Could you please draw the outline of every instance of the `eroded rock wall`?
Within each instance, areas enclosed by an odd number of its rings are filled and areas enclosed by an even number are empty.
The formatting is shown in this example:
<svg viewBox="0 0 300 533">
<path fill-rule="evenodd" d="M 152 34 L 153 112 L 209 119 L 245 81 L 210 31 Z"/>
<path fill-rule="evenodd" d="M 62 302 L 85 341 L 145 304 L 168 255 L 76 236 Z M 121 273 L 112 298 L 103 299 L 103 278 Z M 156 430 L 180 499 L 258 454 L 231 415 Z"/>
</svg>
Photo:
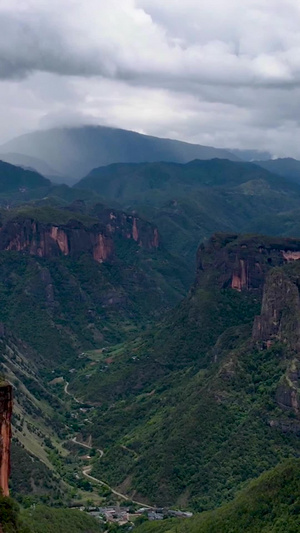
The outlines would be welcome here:
<svg viewBox="0 0 300 533">
<path fill-rule="evenodd" d="M 96 224 L 91 227 L 86 227 L 81 223 L 77 221 L 71 221 L 65 225 L 46 224 L 30 219 L 24 219 L 22 220 L 13 220 L 6 223 L 0 230 L 0 250 L 11 250 L 29 253 L 36 256 L 48 258 L 62 255 L 76 257 L 83 253 L 88 253 L 92 255 L 96 261 L 101 262 L 108 260 L 113 256 L 114 251 L 113 242 L 111 236 L 106 234 L 104 230 L 101 226 Z"/>
<path fill-rule="evenodd" d="M 269 344 L 276 340 L 289 345 L 296 350 L 300 350 L 300 298 L 297 284 L 286 274 L 282 268 L 278 268 L 270 271 L 265 282 L 262 301 L 261 314 L 255 318 L 253 329 L 253 341 L 261 341 Z"/>
<path fill-rule="evenodd" d="M 6 382 L 2 382 L 0 385 L 0 486 L 4 496 L 8 496 L 9 494 L 10 459 L 11 431 L 12 402 L 12 386 Z"/>
<path fill-rule="evenodd" d="M 62 255 L 76 257 L 83 253 L 90 253 L 97 262 L 109 261 L 114 257 L 115 249 L 114 241 L 116 237 L 136 242 L 138 246 L 146 250 L 158 249 L 160 243 L 158 231 L 156 227 L 136 216 L 117 211 L 100 208 L 95 214 L 99 221 L 90 226 L 86 226 L 75 218 L 66 224 L 44 223 L 29 217 L 17 217 L 6 222 L 0 227 L 0 250 L 9 250 L 29 253 L 36 256 L 48 258 Z"/>
<path fill-rule="evenodd" d="M 216 234 L 206 243 L 199 247 L 197 258 L 197 273 L 196 286 L 204 283 L 213 285 L 218 288 L 232 288 L 238 291 L 249 290 L 256 290 L 262 292 L 265 280 L 268 273 L 273 267 L 280 266 L 300 259 L 300 239 L 271 238 L 260 236 L 244 236 L 227 234 Z"/>
<path fill-rule="evenodd" d="M 160 239 L 158 231 L 156 227 L 141 218 L 135 214 L 129 214 L 116 210 L 104 208 L 98 205 L 95 208 L 95 214 L 99 220 L 105 227 L 108 233 L 112 235 L 118 234 L 127 239 L 132 239 L 141 247 L 147 250 L 150 250 L 158 248 L 160 244 Z"/>
</svg>

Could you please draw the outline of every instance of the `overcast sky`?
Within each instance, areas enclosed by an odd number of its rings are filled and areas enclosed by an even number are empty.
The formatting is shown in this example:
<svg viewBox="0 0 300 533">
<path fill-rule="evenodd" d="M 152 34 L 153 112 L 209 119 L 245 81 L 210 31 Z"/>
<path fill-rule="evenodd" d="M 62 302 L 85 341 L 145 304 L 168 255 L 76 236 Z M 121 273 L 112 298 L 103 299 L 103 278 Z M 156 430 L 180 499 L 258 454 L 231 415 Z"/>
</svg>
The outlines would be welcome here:
<svg viewBox="0 0 300 533">
<path fill-rule="evenodd" d="M 0 0 L 0 143 L 28 130 L 58 125 L 86 123 L 106 124 L 156 135 L 221 147 L 269 149 L 274 155 L 300 157 L 300 0 L 18 0 Z"/>
</svg>

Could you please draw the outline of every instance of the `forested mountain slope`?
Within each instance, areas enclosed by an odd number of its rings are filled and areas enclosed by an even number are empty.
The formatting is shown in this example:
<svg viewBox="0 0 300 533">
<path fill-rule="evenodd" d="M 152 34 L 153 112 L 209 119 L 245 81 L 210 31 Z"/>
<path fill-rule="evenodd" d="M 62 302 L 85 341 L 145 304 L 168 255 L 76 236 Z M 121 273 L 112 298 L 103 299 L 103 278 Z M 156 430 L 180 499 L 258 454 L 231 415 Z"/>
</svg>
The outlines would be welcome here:
<svg viewBox="0 0 300 533">
<path fill-rule="evenodd" d="M 1 370 L 13 384 L 15 393 L 14 436 L 12 451 L 12 491 L 19 500 L 28 496 L 42 497 L 51 502 L 64 499 L 68 496 L 58 477 L 54 473 L 45 448 L 46 439 L 65 439 L 66 435 L 65 404 L 56 397 L 54 390 L 49 391 L 49 382 L 63 373 L 68 378 L 70 369 L 84 365 L 82 353 L 87 349 L 98 348 L 132 337 L 182 297 L 185 291 L 185 271 L 161 246 L 157 228 L 138 217 L 98 205 L 93 207 L 93 218 L 72 208 L 63 210 L 25 206 L 14 210 L 5 210 L 0 213 L 0 358 Z"/>
<path fill-rule="evenodd" d="M 216 235 L 199 248 L 196 280 L 187 298 L 162 319 L 163 314 L 183 297 L 193 269 L 193 261 L 188 261 L 199 227 L 204 234 L 217 224 L 221 227 L 255 224 L 263 212 L 267 224 L 284 214 L 284 209 L 297 209 L 300 195 L 298 186 L 253 165 L 217 161 L 195 161 L 188 165 L 142 165 L 142 174 L 123 173 L 124 165 L 119 166 L 124 192 L 114 173 L 107 173 L 103 196 L 116 184 L 111 199 L 115 203 L 118 186 L 127 212 L 97 203 L 94 191 L 59 186 L 63 206 L 53 208 L 53 185 L 34 172 L 34 185 L 17 183 L 4 192 L 15 203 L 23 201 L 15 195 L 28 194 L 26 205 L 0 211 L 1 364 L 4 371 L 16 387 L 17 417 L 15 423 L 18 440 L 26 447 L 14 449 L 15 457 L 25 464 L 27 484 L 15 471 L 12 484 L 16 493 L 29 494 L 33 474 L 26 469 L 32 456 L 25 456 L 28 436 L 38 430 L 36 452 L 44 463 L 42 469 L 35 463 L 33 471 L 43 473 L 47 487 L 36 484 L 35 491 L 51 501 L 59 501 L 63 491 L 60 480 L 54 475 L 43 448 L 49 424 L 52 439 L 67 438 L 64 405 L 65 383 L 70 380 L 68 394 L 94 407 L 86 424 L 77 425 L 79 437 L 92 440 L 94 446 L 104 450 L 104 457 L 93 459 L 93 475 L 126 493 L 152 503 L 189 507 L 197 510 L 210 509 L 233 497 L 246 482 L 286 457 L 297 455 L 299 428 L 299 364 L 297 352 L 299 328 L 300 240 L 234 234 Z M 186 201 L 186 213 L 192 220 L 193 232 L 182 217 L 172 238 L 171 215 L 160 227 L 135 213 L 141 198 L 150 203 L 140 209 L 159 219 L 165 209 L 176 209 Z M 61 379 L 60 397 L 48 384 L 55 378 Z M 184 246 L 188 248 L 185 265 L 179 260 Z M 158 318 L 160 322 L 148 331 L 143 331 Z M 81 200 L 81 193 L 89 198 L 86 204 Z M 137 205 L 128 201 L 136 195 Z M 197 218 L 202 207 L 203 221 Z M 166 247 L 175 251 L 175 256 L 166 251 Z"/>
<path fill-rule="evenodd" d="M 300 492 L 300 464 L 299 459 L 287 461 L 270 471 L 262 475 L 256 480 L 252 482 L 230 503 L 214 511 L 200 514 L 187 521 L 183 520 L 175 520 L 144 524 L 136 529 L 136 533 L 221 533 L 296 533 L 300 528 L 300 514 L 299 510 L 300 502 L 299 498 Z"/>
<path fill-rule="evenodd" d="M 168 250 L 186 260 L 187 265 L 193 265 L 196 252 L 199 243 L 216 231 L 234 232 L 239 231 L 268 233 L 269 226 L 274 225 L 272 234 L 298 235 L 294 230 L 299 217 L 290 214 L 291 222 L 289 227 L 276 221 L 276 217 L 298 209 L 300 194 L 299 185 L 279 176 L 251 163 L 215 159 L 208 161 L 196 160 L 183 165 L 174 163 L 117 164 L 96 169 L 78 183 L 75 188 L 81 187 L 102 195 L 108 201 L 116 201 L 126 209 L 133 208 L 157 225 Z"/>
<path fill-rule="evenodd" d="M 184 292 L 185 270 L 163 250 L 157 228 L 136 216 L 128 216 L 124 213 L 98 206 L 92 218 L 69 210 L 42 209 L 26 207 L 2 212 L 0 232 L 0 260 L 1 264 L 0 287 L 2 302 L 0 320 L 43 356 L 49 357 L 49 363 L 74 357 L 84 348 L 89 348 L 126 336 L 126 329 L 144 324 L 150 319 L 177 301 Z M 51 356 L 54 345 L 56 354 L 55 359 Z"/>
<path fill-rule="evenodd" d="M 232 497 L 243 484 L 286 457 L 298 455 L 299 415 L 299 358 L 297 348 L 300 341 L 300 301 L 299 297 L 300 273 L 300 240 L 273 238 L 255 236 L 217 235 L 199 250 L 196 282 L 188 298 L 159 325 L 135 341 L 105 355 L 110 364 L 104 367 L 104 358 L 90 369 L 80 371 L 71 383 L 71 391 L 86 401 L 98 406 L 90 430 L 95 444 L 106 449 L 105 455 L 94 467 L 94 475 L 148 499 L 151 503 L 185 505 L 201 510 L 213 507 Z"/>
</svg>

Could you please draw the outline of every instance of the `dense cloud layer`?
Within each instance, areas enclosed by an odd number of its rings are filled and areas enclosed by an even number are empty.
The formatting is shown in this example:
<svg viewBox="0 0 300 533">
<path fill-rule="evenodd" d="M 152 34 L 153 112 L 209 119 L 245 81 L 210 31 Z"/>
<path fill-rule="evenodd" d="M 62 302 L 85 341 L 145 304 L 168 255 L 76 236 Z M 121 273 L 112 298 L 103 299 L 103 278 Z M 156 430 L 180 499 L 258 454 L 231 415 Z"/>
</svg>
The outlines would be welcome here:
<svg viewBox="0 0 300 533">
<path fill-rule="evenodd" d="M 294 134 L 298 135 L 299 123 L 298 99 L 300 90 L 300 5 L 298 0 L 212 0 L 208 2 L 169 0 L 84 0 L 0 0 L 0 100 L 5 120 L 0 139 L 37 126 L 41 120 L 44 125 L 70 122 L 87 120 L 115 125 L 166 136 L 177 136 L 183 139 L 222 146 L 259 147 L 267 148 L 281 155 L 287 154 L 300 155 L 299 147 L 293 146 Z"/>
<path fill-rule="evenodd" d="M 167 85 L 178 82 L 184 87 L 188 84 L 220 84 L 230 86 L 261 85 L 265 86 L 296 84 L 300 82 L 300 62 L 299 5 L 298 1 L 246 1 L 230 0 L 222 2 L 214 0 L 200 3 L 195 0 L 165 2 L 154 0 L 87 0 L 83 3 L 76 0 L 9 0 L 4 0 L 0 13 L 0 74 L 1 78 L 22 77 L 34 71 L 43 71 L 66 75 L 90 76 L 97 75 L 116 79 L 135 80 L 142 84 Z"/>
</svg>

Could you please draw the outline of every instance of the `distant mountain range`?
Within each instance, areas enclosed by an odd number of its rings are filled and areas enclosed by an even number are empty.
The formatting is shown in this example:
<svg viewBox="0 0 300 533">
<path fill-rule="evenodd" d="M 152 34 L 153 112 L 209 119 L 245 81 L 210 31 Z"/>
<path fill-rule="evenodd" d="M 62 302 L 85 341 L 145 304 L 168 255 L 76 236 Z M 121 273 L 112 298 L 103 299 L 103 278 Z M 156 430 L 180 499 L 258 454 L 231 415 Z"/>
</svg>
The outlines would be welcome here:
<svg viewBox="0 0 300 533">
<path fill-rule="evenodd" d="M 285 158 L 273 159 L 271 152 L 253 149 L 223 149 L 141 134 L 137 132 L 103 126 L 87 126 L 80 127 L 62 127 L 35 131 L 15 138 L 0 146 L 0 159 L 12 164 L 36 171 L 51 179 L 55 183 L 62 183 L 73 184 L 95 168 L 116 163 L 175 162 L 180 163 L 186 163 L 196 159 L 205 160 L 217 158 L 235 161 L 253 162 L 266 169 L 289 179 L 300 181 L 300 161 L 292 158 Z"/>
<path fill-rule="evenodd" d="M 0 147 L 0 151 L 9 162 L 21 163 L 24 155 L 24 161 L 23 165 L 28 166 L 28 157 L 39 159 L 37 163 L 41 169 L 41 160 L 51 169 L 50 174 L 66 176 L 71 177 L 75 181 L 90 172 L 93 168 L 114 163 L 125 162 L 140 162 L 171 161 L 184 163 L 196 159 L 208 159 L 217 158 L 238 160 L 238 157 L 226 150 L 140 134 L 136 132 L 101 126 L 88 126 L 75 128 L 58 128 L 41 131 L 37 131 L 20 136 L 6 143 Z"/>
<path fill-rule="evenodd" d="M 272 235 L 296 236 L 300 233 L 300 187 L 295 174 L 292 180 L 249 162 L 214 159 L 212 160 L 195 160 L 185 164 L 164 162 L 156 163 L 120 163 L 97 168 L 72 187 L 66 185 L 53 183 L 36 172 L 2 162 L 0 162 L 0 206 L 10 208 L 29 202 L 40 207 L 49 206 L 59 208 L 67 208 L 70 203 L 79 202 L 76 208 L 89 215 L 94 204 L 99 203 L 132 213 L 137 212 L 145 219 L 157 226 L 166 249 L 174 256 L 178 257 L 185 262 L 192 282 L 195 253 L 199 243 L 217 231 L 261 232 Z"/>
<path fill-rule="evenodd" d="M 295 181 L 300 184 L 300 161 L 292 158 L 277 158 L 279 159 L 263 160 L 254 161 L 256 164 L 270 171 L 288 179 Z"/>
<path fill-rule="evenodd" d="M 272 159 L 272 154 L 270 153 L 271 152 L 252 149 L 228 149 L 230 152 L 237 156 L 240 160 L 252 162 L 255 161 L 264 161 Z"/>
<path fill-rule="evenodd" d="M 125 209 L 134 209 L 157 225 L 169 251 L 184 258 L 190 265 L 194 265 L 194 259 L 198 243 L 216 231 L 252 231 L 297 236 L 300 219 L 298 211 L 300 189 L 298 184 L 252 163 L 214 159 L 205 161 L 197 160 L 185 164 L 165 163 L 115 164 L 93 170 L 88 176 L 77 183 L 73 189 L 82 188 L 101 195 L 107 203 L 116 202 Z M 287 224 L 282 224 L 283 217 L 287 218 Z"/>
</svg>

